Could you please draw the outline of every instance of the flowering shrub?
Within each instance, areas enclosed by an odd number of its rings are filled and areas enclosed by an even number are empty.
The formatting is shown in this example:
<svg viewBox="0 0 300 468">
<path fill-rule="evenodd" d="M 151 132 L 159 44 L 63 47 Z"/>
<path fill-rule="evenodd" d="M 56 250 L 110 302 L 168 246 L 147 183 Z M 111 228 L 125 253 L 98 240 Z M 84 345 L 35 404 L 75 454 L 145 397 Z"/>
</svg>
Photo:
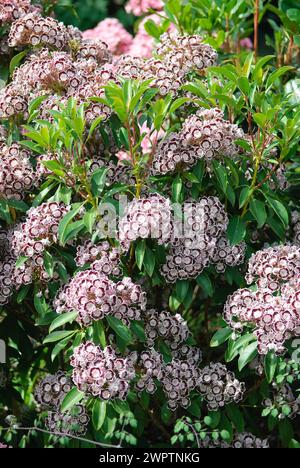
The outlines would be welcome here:
<svg viewBox="0 0 300 468">
<path fill-rule="evenodd" d="M 0 0 L 0 52 L 4 64 L 1 68 L 0 99 L 0 336 L 5 347 L 0 372 L 0 447 L 140 446 L 145 447 L 239 448 L 300 447 L 299 346 L 300 327 L 299 166 L 300 111 L 299 104 L 299 9 L 284 0 L 277 8 L 266 2 L 223 2 L 139 1 L 128 1 L 126 11 L 142 17 L 134 38 L 116 18 L 106 18 L 94 29 L 83 32 L 54 18 L 51 2 Z M 259 43 L 259 20 L 268 10 L 276 14 L 274 55 L 264 55 Z"/>
</svg>

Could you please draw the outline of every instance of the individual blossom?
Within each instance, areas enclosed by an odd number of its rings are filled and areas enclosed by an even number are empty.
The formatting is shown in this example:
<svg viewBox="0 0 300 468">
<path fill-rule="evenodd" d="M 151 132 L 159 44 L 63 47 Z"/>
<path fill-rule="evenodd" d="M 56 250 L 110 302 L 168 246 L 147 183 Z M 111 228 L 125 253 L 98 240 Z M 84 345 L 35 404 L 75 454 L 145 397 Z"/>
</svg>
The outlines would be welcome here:
<svg viewBox="0 0 300 468">
<path fill-rule="evenodd" d="M 236 379 L 234 373 L 227 370 L 226 366 L 219 363 L 211 363 L 202 370 L 198 382 L 198 387 L 200 392 L 207 404 L 209 411 L 215 411 L 223 407 L 227 404 L 235 402 L 235 403 L 239 403 L 243 398 L 245 390 L 245 384 Z"/>
<path fill-rule="evenodd" d="M 127 31 L 119 20 L 115 18 L 107 18 L 102 21 L 93 29 L 87 30 L 82 33 L 83 39 L 87 40 L 96 40 L 100 39 L 106 43 L 110 51 L 114 55 L 121 55 L 128 52 L 132 44 L 133 39 L 130 33 Z"/>
<path fill-rule="evenodd" d="M 117 283 L 115 283 L 102 273 L 94 269 L 90 269 L 77 273 L 71 280 L 58 294 L 54 303 L 54 307 L 58 313 L 69 311 L 78 311 L 77 321 L 84 326 L 88 326 L 92 321 L 101 319 L 108 315 L 113 315 L 126 323 L 133 319 L 140 319 L 140 310 L 144 310 L 146 303 L 146 298 L 139 285 L 132 283 L 131 279 L 126 277 Z"/>
<path fill-rule="evenodd" d="M 156 239 L 159 244 L 165 244 L 169 242 L 172 231 L 172 219 L 171 202 L 158 194 L 152 194 L 146 198 L 135 199 L 129 203 L 119 223 L 119 239 L 124 248 L 129 248 L 131 242 L 140 238 L 143 239 L 149 238 Z"/>
<path fill-rule="evenodd" d="M 269 290 L 274 291 L 279 289 L 281 285 L 298 276 L 300 272 L 300 249 L 298 246 L 288 245 L 278 245 L 280 246 L 270 247 L 253 254 L 249 262 L 248 271 L 246 278 L 248 284 L 252 284 L 256 280 L 258 287 L 271 289 Z"/>
<path fill-rule="evenodd" d="M 0 198 L 21 200 L 24 196 L 25 193 L 31 190 L 35 182 L 34 172 L 29 160 L 30 155 L 27 150 L 16 143 L 14 143 L 10 146 L 2 145 L 0 143 L 0 159 L 1 163 L 0 172 Z"/>
<path fill-rule="evenodd" d="M 237 245 L 231 246 L 229 242 L 226 237 L 222 237 L 217 241 L 211 261 L 215 266 L 218 273 L 222 273 L 226 271 L 226 267 L 234 267 L 240 265 L 244 262 L 245 258 L 246 243 L 244 242 Z"/>
<path fill-rule="evenodd" d="M 141 16 L 149 11 L 150 9 L 159 11 L 163 9 L 163 4 L 162 0 L 129 0 L 126 5 L 125 8 L 127 13 L 131 13 L 138 17 L 139 16 Z"/>
<path fill-rule="evenodd" d="M 40 404 L 43 409 L 55 408 L 59 408 L 65 396 L 69 393 L 72 388 L 72 382 L 70 378 L 62 371 L 58 371 L 55 375 L 48 375 L 43 379 L 39 382 L 35 389 L 35 397 L 36 401 Z"/>
<path fill-rule="evenodd" d="M 105 401 L 109 400 L 118 399 L 122 400 L 126 399 L 130 386 L 130 382 L 134 379 L 135 375 L 134 365 L 136 360 L 136 355 L 133 353 L 124 358 L 118 356 L 113 348 L 109 346 L 103 350 L 99 347 L 90 342 L 86 342 L 75 349 L 71 361 L 71 365 L 73 368 L 73 381 L 79 390 Z"/>
</svg>

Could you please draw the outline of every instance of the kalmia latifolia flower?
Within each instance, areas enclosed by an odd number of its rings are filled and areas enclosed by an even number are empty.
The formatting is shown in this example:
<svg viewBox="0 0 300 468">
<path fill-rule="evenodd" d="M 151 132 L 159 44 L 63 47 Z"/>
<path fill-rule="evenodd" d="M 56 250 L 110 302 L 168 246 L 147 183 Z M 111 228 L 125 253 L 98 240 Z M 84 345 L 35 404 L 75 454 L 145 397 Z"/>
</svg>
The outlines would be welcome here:
<svg viewBox="0 0 300 468">
<path fill-rule="evenodd" d="M 197 203 L 187 203 L 184 213 L 184 220 L 183 231 L 179 236 L 179 238 L 174 240 L 171 245 L 166 259 L 166 263 L 162 267 L 161 271 L 167 282 L 172 283 L 179 279 L 184 279 L 193 278 L 199 275 L 212 261 L 217 241 L 221 235 L 225 232 L 228 224 L 228 218 L 223 206 L 217 197 L 204 197 Z"/>
<path fill-rule="evenodd" d="M 75 261 L 78 267 L 82 267 L 87 264 L 91 264 L 91 268 L 104 275 L 111 275 L 117 277 L 121 275 L 120 260 L 120 250 L 117 248 L 111 248 L 110 244 L 106 241 L 96 244 L 94 244 L 90 241 L 86 241 L 85 243 L 77 248 L 77 253 Z"/>
<path fill-rule="evenodd" d="M 208 435 L 203 439 L 201 440 L 200 444 L 201 448 L 209 448 L 213 449 L 215 448 L 219 449 L 222 448 L 228 449 L 232 448 L 239 449 L 243 448 L 248 449 L 265 449 L 270 448 L 269 441 L 268 439 L 261 439 L 250 433 L 241 433 L 235 435 L 231 444 L 228 443 L 220 439 L 214 440 Z"/>
<path fill-rule="evenodd" d="M 76 404 L 73 408 L 66 412 L 58 411 L 49 411 L 45 423 L 47 428 L 50 432 L 57 433 L 70 436 L 74 435 L 76 436 L 85 435 L 87 431 L 87 427 L 89 422 L 89 417 L 84 406 L 80 404 Z"/>
<path fill-rule="evenodd" d="M 68 212 L 69 208 L 62 203 L 52 202 L 47 202 L 36 208 L 34 207 L 28 211 L 26 220 L 15 229 L 12 240 L 12 249 L 16 258 L 23 256 L 27 258 L 25 263 L 15 269 L 15 281 L 18 288 L 23 284 L 30 284 L 34 278 L 38 278 L 43 281 L 49 281 L 50 278 L 44 267 L 44 252 L 53 244 L 58 243 L 58 227 L 61 220 Z"/>
<path fill-rule="evenodd" d="M 0 305 L 4 305 L 7 304 L 13 292 L 14 282 L 15 282 L 14 278 L 15 262 L 16 260 L 11 250 L 12 232 L 0 229 Z"/>
<path fill-rule="evenodd" d="M 0 198 L 21 200 L 26 192 L 30 191 L 34 185 L 35 179 L 32 167 L 29 160 L 29 152 L 14 142 L 11 146 L 1 145 L 0 143 L 0 158 L 1 162 L 0 173 Z"/>
<path fill-rule="evenodd" d="M 60 408 L 62 401 L 72 388 L 72 380 L 63 371 L 59 371 L 54 375 L 48 375 L 41 381 L 40 381 L 35 390 L 35 400 L 41 405 L 42 409 L 49 409 L 48 414 L 45 422 L 46 426 L 49 431 L 67 435 L 82 435 L 86 433 L 89 418 L 83 405 L 79 404 L 75 405 L 70 411 L 62 412 Z"/>
<path fill-rule="evenodd" d="M 201 374 L 198 383 L 199 390 L 203 397 L 207 403 L 208 409 L 210 411 L 215 411 L 232 402 L 239 403 L 243 398 L 245 390 L 245 384 L 238 381 L 233 373 L 227 370 L 226 366 L 219 363 L 211 363 L 201 371 Z"/>
<path fill-rule="evenodd" d="M 29 13 L 35 12 L 39 12 L 40 8 L 37 6 L 31 4 L 31 0 L 0 0 L 0 25 L 12 23 L 22 17 Z"/>
<path fill-rule="evenodd" d="M 26 119 L 28 112 L 28 105 L 27 98 L 24 97 L 23 89 L 19 86 L 12 83 L 0 91 L 0 119 L 6 120 L 12 117 L 17 116 L 24 116 Z"/>
<path fill-rule="evenodd" d="M 38 403 L 45 409 L 54 407 L 57 408 L 61 405 L 62 401 L 66 395 L 72 388 L 72 382 L 70 378 L 62 371 L 58 371 L 55 375 L 47 375 L 44 379 L 40 381 L 35 390 L 35 398 Z"/>
<path fill-rule="evenodd" d="M 142 352 L 139 356 L 138 366 L 140 370 L 140 375 L 135 387 L 138 392 L 145 391 L 150 394 L 154 394 L 157 389 L 157 382 L 162 380 L 163 376 L 164 363 L 162 355 L 153 349 L 151 349 Z"/>
<path fill-rule="evenodd" d="M 158 147 L 154 157 L 152 171 L 155 173 L 165 174 L 169 172 L 173 172 L 178 166 L 189 167 L 194 166 L 199 159 L 203 159 L 208 163 L 213 159 L 226 156 L 231 157 L 238 153 L 238 149 L 234 142 L 238 139 L 243 137 L 243 131 L 236 125 L 224 120 L 222 112 L 218 109 L 214 109 L 208 110 L 204 109 L 191 116 L 186 119 L 180 132 L 176 134 L 170 134 L 166 140 L 162 141 Z"/>
<path fill-rule="evenodd" d="M 146 305 L 146 297 L 139 285 L 132 283 L 131 279 L 126 277 L 117 283 L 115 283 L 102 273 L 91 269 L 76 274 L 72 279 L 58 294 L 54 304 L 55 309 L 59 313 L 67 311 L 78 311 L 77 321 L 85 326 L 89 325 L 93 320 L 98 320 L 103 318 L 107 315 L 112 315 L 128 324 L 131 319 L 140 319 L 140 310 L 144 310 Z"/>
<path fill-rule="evenodd" d="M 215 247 L 213 255 L 211 261 L 215 266 L 218 273 L 226 272 L 226 267 L 234 267 L 243 264 L 245 257 L 246 243 L 244 242 L 234 246 L 231 246 L 228 240 L 224 236 L 218 240 L 218 241 Z"/>
<path fill-rule="evenodd" d="M 45 46 L 50 48 L 62 50 L 63 48 L 67 48 L 71 40 L 82 38 L 79 31 L 71 27 L 67 27 L 53 18 L 49 17 L 43 17 L 35 12 L 22 17 L 13 23 L 10 30 L 8 42 L 10 47 L 25 46 L 29 45 L 34 46 Z"/>
<path fill-rule="evenodd" d="M 73 381 L 79 390 L 88 393 L 103 400 L 126 399 L 130 386 L 130 382 L 134 379 L 135 375 L 134 365 L 136 361 L 136 355 L 133 353 L 124 358 L 118 356 L 112 347 L 107 347 L 103 350 L 91 342 L 86 342 L 75 349 L 71 361 L 71 365 L 73 368 Z"/>
<path fill-rule="evenodd" d="M 300 244 L 300 214 L 298 211 L 294 211 L 292 214 L 292 224 L 294 236 L 293 240 L 295 244 L 299 246 Z"/>
<path fill-rule="evenodd" d="M 257 280 L 258 287 L 270 289 L 271 291 L 275 291 L 279 289 L 281 284 L 285 283 L 296 277 L 300 274 L 300 249 L 298 246 L 288 245 L 280 245 L 282 246 L 271 247 L 258 252 L 252 256 L 249 262 L 248 273 L 246 278 L 248 285 Z"/>
<path fill-rule="evenodd" d="M 121 55 L 125 53 L 129 52 L 133 39 L 130 33 L 126 31 L 126 30 L 122 24 L 118 19 L 114 18 L 107 18 L 102 21 L 93 29 L 87 30 L 83 32 L 83 38 L 90 40 L 96 40 L 100 39 L 108 45 L 109 49 L 113 55 Z"/>
<path fill-rule="evenodd" d="M 257 252 L 250 260 L 247 278 L 249 284 L 255 281 L 258 289 L 254 291 L 249 289 L 240 289 L 228 298 L 224 311 L 224 320 L 235 330 L 240 331 L 246 326 L 252 326 L 258 341 L 258 350 L 260 354 L 267 354 L 270 350 L 280 354 L 285 351 L 284 342 L 292 337 L 300 335 L 300 298 L 299 261 L 300 249 L 294 246 L 283 245 Z"/>
<path fill-rule="evenodd" d="M 152 10 L 157 10 L 159 11 L 163 9 L 163 4 L 162 0 L 129 0 L 126 5 L 125 8 L 127 13 L 131 13 L 135 15 L 136 16 L 141 16 L 146 13 L 151 9 Z"/>
<path fill-rule="evenodd" d="M 174 351 L 178 349 L 179 345 L 187 340 L 190 335 L 190 332 L 187 324 L 180 314 L 172 315 L 170 312 L 166 311 L 159 312 L 153 308 L 144 313 L 143 319 L 145 320 L 145 333 L 148 347 L 153 347 L 157 339 L 160 338 Z"/>
<path fill-rule="evenodd" d="M 172 217 L 171 204 L 170 200 L 163 197 L 157 194 L 152 194 L 147 198 L 135 199 L 130 202 L 120 220 L 119 227 L 119 239 L 124 248 L 129 248 L 131 242 L 140 238 L 143 239 L 149 238 L 156 239 L 159 244 L 165 244 L 169 242 L 172 231 Z"/>
</svg>

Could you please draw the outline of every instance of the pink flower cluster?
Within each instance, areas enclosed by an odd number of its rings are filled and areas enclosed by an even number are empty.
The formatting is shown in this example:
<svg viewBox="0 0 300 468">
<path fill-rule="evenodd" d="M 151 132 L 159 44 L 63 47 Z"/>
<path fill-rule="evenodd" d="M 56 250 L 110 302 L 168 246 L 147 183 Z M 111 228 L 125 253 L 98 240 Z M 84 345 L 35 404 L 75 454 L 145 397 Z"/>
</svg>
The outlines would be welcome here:
<svg viewBox="0 0 300 468">
<path fill-rule="evenodd" d="M 105 42 L 108 46 L 110 51 L 113 55 L 121 55 L 129 52 L 131 46 L 133 42 L 133 39 L 130 33 L 128 33 L 119 20 L 115 18 L 107 18 L 102 21 L 93 29 L 87 30 L 82 33 L 84 39 L 92 40 L 96 40 L 100 39 Z"/>
<path fill-rule="evenodd" d="M 45 423 L 49 431 L 67 435 L 85 435 L 89 421 L 88 415 L 83 405 L 79 404 L 75 405 L 70 411 L 64 412 L 60 411 L 60 406 L 64 398 L 70 391 L 72 387 L 72 381 L 64 372 L 59 371 L 54 375 L 48 375 L 41 381 L 40 381 L 35 390 L 35 400 L 41 405 L 43 409 L 49 409 Z"/>
<path fill-rule="evenodd" d="M 71 361 L 71 365 L 73 368 L 73 380 L 78 389 L 101 399 L 106 400 L 118 399 L 122 400 L 126 399 L 130 386 L 130 382 L 135 376 L 135 371 L 134 366 L 136 359 L 135 352 L 124 358 L 118 356 L 112 347 L 107 347 L 102 351 L 100 347 L 95 345 L 91 342 L 86 342 L 75 349 Z"/>
<path fill-rule="evenodd" d="M 209 448 L 216 449 L 234 449 L 232 448 L 239 449 L 266 449 L 270 448 L 269 439 L 261 439 L 250 433 L 240 433 L 235 435 L 231 444 L 219 439 L 217 440 L 212 439 L 208 434 L 204 439 L 202 439 L 200 443 L 200 447 L 205 449 Z"/>
<path fill-rule="evenodd" d="M 126 323 L 130 320 L 140 318 L 140 310 L 145 310 L 146 300 L 145 293 L 143 293 L 140 286 L 133 283 L 130 278 L 125 277 L 117 283 L 115 283 L 102 273 L 96 270 L 91 269 L 77 273 L 71 280 L 58 294 L 54 303 L 54 307 L 58 313 L 69 311 L 78 311 L 77 321 L 84 326 L 88 326 L 92 321 L 101 319 L 108 315 L 112 315 Z"/>
<path fill-rule="evenodd" d="M 300 263 L 300 249 L 293 246 L 280 246 L 273 248 L 269 248 L 259 252 L 250 260 L 247 278 L 249 284 L 256 280 L 257 290 L 242 289 L 233 294 L 228 300 L 224 310 L 224 317 L 227 323 L 235 330 L 241 331 L 244 326 L 254 326 L 254 333 L 258 341 L 258 350 L 260 354 L 266 354 L 271 350 L 282 354 L 285 350 L 284 344 L 290 337 L 300 335 L 300 288 L 299 271 Z"/>
<path fill-rule="evenodd" d="M 125 8 L 127 13 L 131 13 L 138 17 L 139 16 L 141 16 L 149 11 L 150 9 L 159 11 L 163 9 L 163 4 L 162 0 L 129 0 L 126 5 Z"/>
<path fill-rule="evenodd" d="M 150 237 L 157 240 L 159 244 L 165 244 L 169 242 L 173 224 L 172 219 L 171 204 L 170 200 L 163 197 L 157 194 L 151 194 L 148 198 L 134 199 L 127 207 L 119 223 L 119 239 L 124 248 L 128 249 L 131 242 L 139 238 L 145 239 Z"/>
<path fill-rule="evenodd" d="M 15 260 L 16 260 L 11 250 L 12 232 L 0 229 L 0 305 L 5 305 L 9 300 L 13 292 L 14 282 Z"/>
<path fill-rule="evenodd" d="M 13 22 L 29 13 L 37 12 L 41 11 L 39 7 L 31 4 L 31 0 L 0 0 L 0 25 L 8 24 Z"/>
<path fill-rule="evenodd" d="M 239 403 L 243 398 L 245 390 L 245 384 L 238 381 L 233 373 L 228 371 L 225 365 L 218 363 L 211 363 L 201 371 L 201 375 L 198 383 L 200 392 L 206 401 L 209 411 L 215 411 L 232 402 Z"/>
<path fill-rule="evenodd" d="M 153 172 L 163 174 L 173 171 L 180 166 L 187 167 L 192 167 L 200 159 L 204 159 L 209 163 L 212 159 L 221 158 L 225 156 L 232 157 L 237 154 L 238 149 L 234 141 L 244 136 L 243 130 L 236 125 L 224 120 L 222 111 L 215 109 L 208 110 L 204 109 L 187 118 L 183 125 L 182 130 L 177 134 L 170 134 L 159 146 L 154 157 L 153 164 Z"/>
<path fill-rule="evenodd" d="M 76 259 L 75 260 L 77 265 L 81 267 L 85 266 L 87 264 L 91 264 L 91 269 L 92 269 L 104 275 L 112 275 L 117 277 L 121 275 L 120 260 L 120 250 L 117 248 L 111 248 L 109 242 L 105 241 L 98 244 L 94 244 L 90 241 L 86 241 L 83 245 L 78 246 L 77 251 Z"/>
<path fill-rule="evenodd" d="M 29 160 L 29 152 L 14 142 L 11 146 L 1 145 L 0 143 L 0 157 L 1 161 L 0 174 L 0 198 L 21 200 L 26 192 L 31 190 L 35 182 L 35 176 Z"/>
<path fill-rule="evenodd" d="M 12 241 L 12 249 L 16 258 L 21 257 L 25 257 L 25 262 L 16 268 L 15 275 L 15 281 L 17 288 L 24 284 L 30 284 L 34 278 L 38 278 L 43 281 L 50 281 L 49 275 L 46 271 L 44 265 L 44 252 L 53 244 L 58 243 L 58 227 L 61 220 L 68 212 L 69 208 L 62 203 L 52 202 L 47 202 L 36 208 L 34 207 L 29 210 L 25 222 L 20 224 L 14 231 Z"/>
</svg>

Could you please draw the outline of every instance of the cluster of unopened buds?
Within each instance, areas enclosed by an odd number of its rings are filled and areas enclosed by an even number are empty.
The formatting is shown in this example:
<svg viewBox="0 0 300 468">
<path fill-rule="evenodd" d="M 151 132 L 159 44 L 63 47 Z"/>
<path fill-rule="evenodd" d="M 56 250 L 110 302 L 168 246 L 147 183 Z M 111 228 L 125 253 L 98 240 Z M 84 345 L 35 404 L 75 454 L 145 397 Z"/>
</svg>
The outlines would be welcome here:
<svg viewBox="0 0 300 468">
<path fill-rule="evenodd" d="M 244 137 L 244 132 L 236 125 L 225 120 L 222 111 L 216 108 L 211 110 L 201 109 L 195 114 L 186 119 L 180 132 L 176 134 L 170 134 L 158 147 L 154 157 L 152 169 L 153 173 L 165 174 L 169 172 L 173 172 L 178 166 L 189 167 L 194 166 L 197 161 L 203 159 L 208 163 L 214 159 L 226 157 L 234 157 L 238 152 L 238 148 L 235 143 L 236 140 Z"/>
<path fill-rule="evenodd" d="M 0 175 L 0 198 L 21 200 L 26 192 L 31 190 L 35 182 L 35 175 L 29 160 L 29 152 L 24 148 L 20 147 L 17 143 L 13 143 L 11 146 L 1 145 L 0 143 L 0 156 L 1 160 Z"/>
<path fill-rule="evenodd" d="M 72 381 L 64 372 L 59 371 L 54 375 L 48 375 L 41 381 L 40 381 L 35 390 L 35 400 L 41 405 L 42 409 L 48 410 L 47 417 L 45 423 L 49 431 L 60 434 L 69 435 L 85 435 L 89 421 L 89 418 L 84 406 L 80 404 L 75 405 L 71 410 L 64 412 L 61 411 L 60 407 L 64 398 L 70 391 L 72 387 Z"/>
<path fill-rule="evenodd" d="M 285 352 L 284 342 L 294 336 L 298 336 L 300 332 L 300 318 L 299 314 L 300 298 L 300 282 L 299 278 L 300 258 L 300 249 L 294 246 L 285 245 L 272 248 L 268 248 L 255 254 L 250 260 L 247 278 L 249 284 L 256 281 L 258 289 L 240 289 L 229 298 L 224 308 L 224 319 L 235 331 L 241 331 L 244 326 L 254 326 L 254 333 L 258 341 L 258 350 L 260 354 L 267 354 L 270 350 L 280 354 Z"/>
<path fill-rule="evenodd" d="M 199 390 L 207 404 L 209 411 L 215 411 L 225 406 L 225 405 L 233 402 L 238 403 L 243 399 L 245 390 L 245 384 L 236 379 L 234 374 L 227 370 L 226 366 L 219 363 L 211 363 L 201 371 L 201 373 L 198 384 L 199 386 Z"/>
<path fill-rule="evenodd" d="M 113 348 L 109 346 L 103 350 L 91 342 L 86 342 L 75 349 L 71 361 L 71 365 L 73 368 L 73 381 L 79 390 L 87 393 L 104 400 L 118 399 L 122 400 L 126 399 L 130 386 L 130 382 L 135 376 L 135 370 L 134 365 L 136 361 L 136 354 L 132 353 L 125 358 L 119 357 Z"/>
<path fill-rule="evenodd" d="M 60 313 L 74 310 L 78 312 L 77 321 L 82 325 L 87 326 L 94 321 L 100 320 L 106 316 L 112 315 L 128 324 L 130 320 L 139 319 L 141 311 L 145 309 L 146 303 L 146 297 L 140 286 L 132 282 L 130 278 L 126 277 L 116 283 L 101 272 L 102 264 L 99 272 L 97 269 L 97 260 L 94 264 L 96 268 L 79 272 L 59 292 L 54 302 L 54 306 L 57 312 Z"/>
</svg>

